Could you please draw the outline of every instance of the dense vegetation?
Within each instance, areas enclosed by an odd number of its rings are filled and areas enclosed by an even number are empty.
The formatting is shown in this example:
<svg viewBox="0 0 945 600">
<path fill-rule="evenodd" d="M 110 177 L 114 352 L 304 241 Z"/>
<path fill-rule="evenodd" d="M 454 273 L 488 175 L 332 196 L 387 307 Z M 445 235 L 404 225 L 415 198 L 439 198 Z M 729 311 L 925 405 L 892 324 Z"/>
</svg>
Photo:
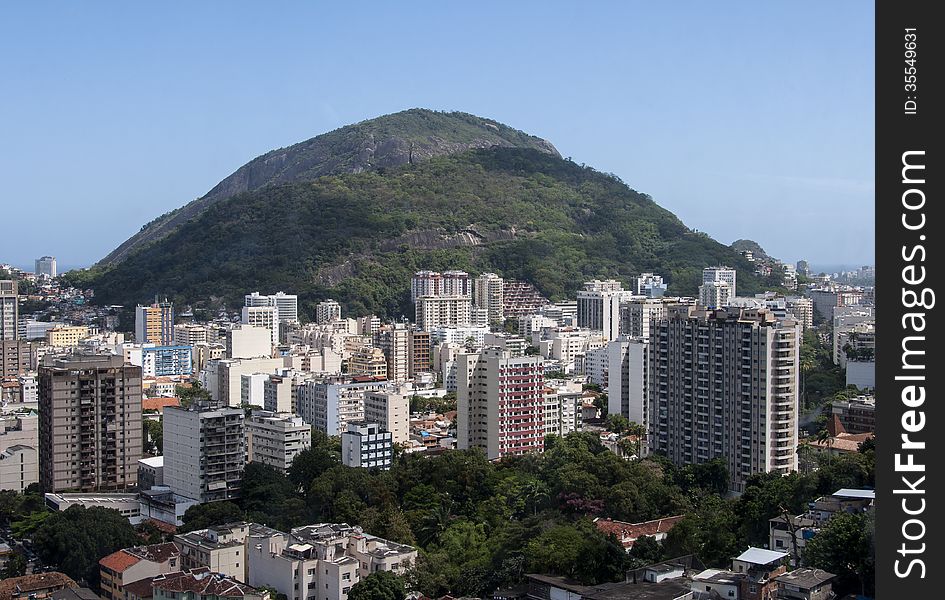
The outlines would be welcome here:
<svg viewBox="0 0 945 600">
<path fill-rule="evenodd" d="M 614 177 L 534 149 L 493 147 L 385 170 L 325 177 L 310 182 L 273 186 L 218 202 L 168 236 L 134 254 L 115 267 L 74 272 L 67 276 L 77 286 L 95 286 L 96 302 L 132 305 L 160 294 L 182 305 L 204 306 L 216 299 L 237 307 L 246 291 L 284 289 L 300 294 L 300 311 L 310 316 L 318 300 L 331 296 L 345 304 L 348 314 L 410 315 L 409 278 L 416 269 L 465 269 L 474 273 L 487 270 L 532 283 L 549 298 L 561 299 L 574 293 L 583 281 L 596 277 L 627 278 L 651 269 L 667 277 L 671 292 L 693 295 L 697 292 L 703 266 L 725 262 L 739 269 L 739 293 L 753 293 L 773 283 L 757 279 L 750 264 L 730 248 L 686 227 L 674 215 Z M 443 237 L 474 229 L 477 244 L 460 245 Z"/>
<path fill-rule="evenodd" d="M 314 180 L 321 176 L 360 172 L 418 162 L 437 156 L 492 146 L 509 146 L 534 149 L 558 155 L 553 146 L 548 142 L 492 120 L 461 112 L 441 112 L 422 109 L 412 109 L 343 127 L 291 146 L 271 151 L 251 161 L 223 180 L 205 195 L 144 225 L 141 230 L 101 261 L 104 266 L 116 264 L 138 249 L 171 233 L 189 220 L 197 217 L 211 205 L 239 193 L 257 190 L 272 185 Z"/>
<path fill-rule="evenodd" d="M 361 525 L 372 534 L 420 547 L 420 558 L 408 578 L 409 586 L 435 598 L 449 591 L 454 595 L 480 595 L 520 582 L 525 572 L 563 575 L 588 583 L 621 580 L 627 569 L 664 558 L 693 553 L 708 565 L 723 566 L 749 545 L 767 545 L 769 520 L 786 510 L 799 515 L 813 499 L 843 487 L 873 486 L 873 449 L 837 458 L 822 457 L 818 470 L 808 475 L 757 475 L 739 499 L 724 499 L 729 476 L 720 461 L 679 468 L 658 457 L 626 462 L 604 448 L 595 434 L 575 433 L 563 438 L 549 436 L 546 453 L 489 462 L 479 451 L 454 451 L 435 457 L 402 454 L 388 472 L 346 468 L 339 464 L 339 440 L 316 434 L 312 449 L 297 456 L 287 478 L 265 465 L 247 464 L 240 503 L 218 503 L 193 507 L 186 513 L 184 529 L 196 529 L 239 519 L 254 520 L 283 530 L 314 522 L 345 522 Z M 602 535 L 592 523 L 598 517 L 636 522 L 686 513 L 661 548 L 648 539 L 628 555 L 614 538 Z M 827 548 L 810 562 L 825 569 L 838 550 L 827 544 Z"/>
</svg>

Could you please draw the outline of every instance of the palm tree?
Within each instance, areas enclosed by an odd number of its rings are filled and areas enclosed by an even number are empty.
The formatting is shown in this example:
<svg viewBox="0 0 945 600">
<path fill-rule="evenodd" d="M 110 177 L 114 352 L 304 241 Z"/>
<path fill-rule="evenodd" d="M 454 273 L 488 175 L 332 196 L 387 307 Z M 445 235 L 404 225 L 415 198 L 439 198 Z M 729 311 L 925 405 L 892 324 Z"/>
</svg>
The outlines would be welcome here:
<svg viewBox="0 0 945 600">
<path fill-rule="evenodd" d="M 522 494 L 525 500 L 526 508 L 530 503 L 533 508 L 533 514 L 537 515 L 541 500 L 549 498 L 549 495 L 546 486 L 540 481 L 535 479 L 531 479 L 524 484 L 522 490 Z"/>
</svg>

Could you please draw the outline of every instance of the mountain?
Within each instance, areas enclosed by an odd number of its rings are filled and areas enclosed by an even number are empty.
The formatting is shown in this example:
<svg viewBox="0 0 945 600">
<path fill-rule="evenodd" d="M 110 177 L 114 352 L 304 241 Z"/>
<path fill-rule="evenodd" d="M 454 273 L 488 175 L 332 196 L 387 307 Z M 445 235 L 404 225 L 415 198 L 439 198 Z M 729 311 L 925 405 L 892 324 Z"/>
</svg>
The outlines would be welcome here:
<svg viewBox="0 0 945 600">
<path fill-rule="evenodd" d="M 740 254 L 742 254 L 746 251 L 751 251 L 754 259 L 759 260 L 774 260 L 769 256 L 768 256 L 761 246 L 755 241 L 746 239 L 739 239 L 731 244 L 731 248 Z"/>
<path fill-rule="evenodd" d="M 739 293 L 753 293 L 773 283 L 759 280 L 752 267 L 737 251 L 685 226 L 676 216 L 613 176 L 561 158 L 549 143 L 495 123 L 499 138 L 476 138 L 491 121 L 465 115 L 410 111 L 366 122 L 373 131 L 398 131 L 399 139 L 419 139 L 402 124 L 420 117 L 471 124 L 466 128 L 423 128 L 427 144 L 423 161 L 381 153 L 396 166 L 356 158 L 339 139 L 359 136 L 351 129 L 331 143 L 341 154 L 309 161 L 307 168 L 275 169 L 254 179 L 246 173 L 259 173 L 266 160 L 237 177 L 236 173 L 216 188 L 237 190 L 230 196 L 219 193 L 172 226 L 175 213 L 165 219 L 162 233 L 124 253 L 124 259 L 70 274 L 75 284 L 94 287 L 96 303 L 134 305 L 157 295 L 199 308 L 241 305 L 243 294 L 256 290 L 269 294 L 279 290 L 300 294 L 300 312 L 312 316 L 316 302 L 330 296 L 343 303 L 348 314 L 410 315 L 409 278 L 416 269 L 462 269 L 475 273 L 491 270 L 505 277 L 528 281 L 553 300 L 571 297 L 585 279 L 612 277 L 625 280 L 645 270 L 660 273 L 668 280 L 670 293 L 695 295 L 704 266 L 724 263 L 738 268 Z M 329 164 L 340 173 L 317 176 Z M 326 147 L 325 139 L 310 146 Z"/>
<path fill-rule="evenodd" d="M 142 247 L 166 236 L 188 221 L 200 215 L 215 203 L 243 192 L 258 190 L 269 185 L 312 180 L 324 175 L 361 172 L 422 161 L 475 148 L 486 148 L 494 146 L 532 148 L 558 156 L 557 150 L 548 142 L 492 120 L 461 112 L 440 112 L 423 109 L 412 109 L 343 127 L 286 148 L 271 151 L 251 161 L 223 180 L 204 196 L 147 224 L 138 232 L 100 261 L 101 267 L 117 264 Z"/>
</svg>

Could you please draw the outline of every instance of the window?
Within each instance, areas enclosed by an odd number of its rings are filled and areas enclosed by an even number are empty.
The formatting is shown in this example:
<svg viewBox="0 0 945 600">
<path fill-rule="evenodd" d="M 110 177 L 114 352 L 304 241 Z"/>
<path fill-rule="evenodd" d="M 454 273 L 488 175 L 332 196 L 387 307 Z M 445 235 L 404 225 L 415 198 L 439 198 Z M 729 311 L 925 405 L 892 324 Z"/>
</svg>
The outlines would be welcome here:
<svg viewBox="0 0 945 600">
<path fill-rule="evenodd" d="M 345 581 L 350 581 L 351 579 L 351 574 L 349 573 L 344 573 L 342 576 L 342 580 Z"/>
<path fill-rule="evenodd" d="M 348 594 L 351 588 L 349 587 L 345 587 L 342 589 L 342 593 L 344 594 Z"/>
</svg>

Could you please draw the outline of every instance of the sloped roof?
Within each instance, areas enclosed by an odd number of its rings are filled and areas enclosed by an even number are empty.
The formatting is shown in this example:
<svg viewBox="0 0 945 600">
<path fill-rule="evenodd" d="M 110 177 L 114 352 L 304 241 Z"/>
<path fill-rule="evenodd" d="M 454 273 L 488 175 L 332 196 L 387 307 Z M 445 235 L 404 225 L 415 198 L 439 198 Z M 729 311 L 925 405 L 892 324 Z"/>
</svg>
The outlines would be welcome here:
<svg viewBox="0 0 945 600">
<path fill-rule="evenodd" d="M 789 555 L 785 552 L 776 551 L 753 547 L 750 547 L 734 560 L 760 565 L 765 565 L 783 559 Z"/>
<path fill-rule="evenodd" d="M 606 519 L 596 519 L 595 524 L 599 530 L 606 535 L 613 533 L 628 551 L 632 547 L 635 540 L 642 536 L 655 536 L 669 531 L 684 517 L 680 515 L 638 523 L 630 523 Z"/>
<path fill-rule="evenodd" d="M 15 594 L 20 594 L 52 589 L 60 589 L 64 587 L 78 587 L 77 583 L 62 572 L 47 572 L 45 573 L 33 574 L 10 578 L 0 581 L 0 600 L 9 600 Z"/>
</svg>

